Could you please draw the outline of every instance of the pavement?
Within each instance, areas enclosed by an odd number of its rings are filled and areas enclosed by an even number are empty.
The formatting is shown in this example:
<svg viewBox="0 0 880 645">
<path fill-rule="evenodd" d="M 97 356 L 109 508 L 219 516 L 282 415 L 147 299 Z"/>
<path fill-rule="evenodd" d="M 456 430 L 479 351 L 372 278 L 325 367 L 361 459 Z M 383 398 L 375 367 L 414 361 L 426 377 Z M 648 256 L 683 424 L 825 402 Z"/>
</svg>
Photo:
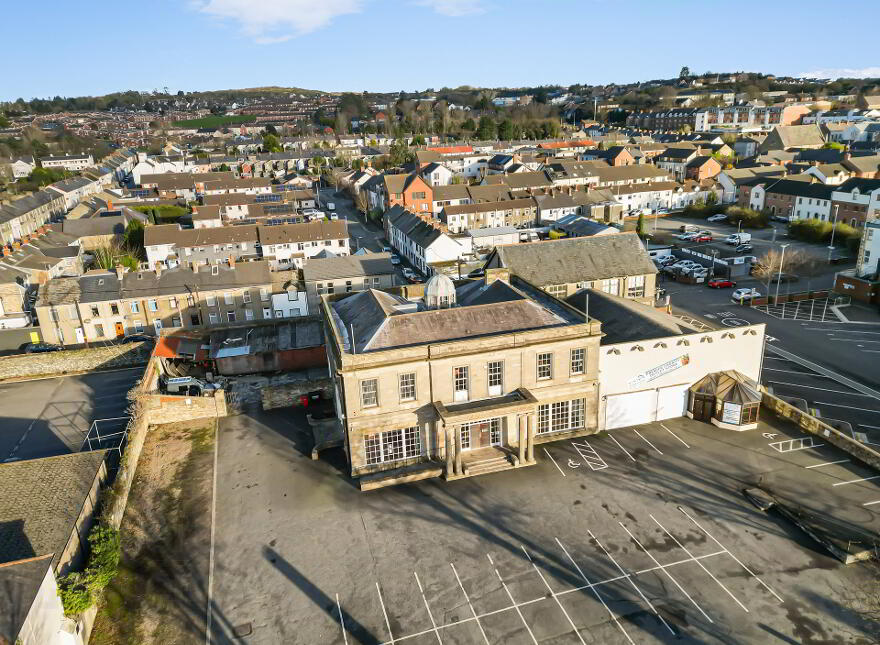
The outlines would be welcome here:
<svg viewBox="0 0 880 645">
<path fill-rule="evenodd" d="M 126 410 L 129 403 L 125 395 L 142 376 L 144 367 L 139 368 L 0 384 L 0 462 L 5 461 L 40 458 L 79 451 L 90 428 L 95 420 L 108 420 L 99 423 L 99 431 L 103 433 L 119 431 L 125 425 Z"/>
<path fill-rule="evenodd" d="M 309 460 L 310 440 L 302 412 L 279 410 L 221 419 L 219 431 L 213 588 L 214 643 L 545 643 L 731 643 L 774 642 L 824 644 L 861 641 L 872 631 L 850 608 L 842 594 L 872 579 L 868 565 L 842 565 L 788 521 L 754 508 L 742 494 L 742 488 L 761 484 L 782 500 L 834 518 L 840 527 L 880 533 L 880 475 L 764 411 L 759 430 L 736 434 L 682 418 L 539 446 L 537 466 L 454 482 L 428 481 L 361 493 L 346 475 L 342 451 L 330 451 L 319 461 Z"/>
</svg>

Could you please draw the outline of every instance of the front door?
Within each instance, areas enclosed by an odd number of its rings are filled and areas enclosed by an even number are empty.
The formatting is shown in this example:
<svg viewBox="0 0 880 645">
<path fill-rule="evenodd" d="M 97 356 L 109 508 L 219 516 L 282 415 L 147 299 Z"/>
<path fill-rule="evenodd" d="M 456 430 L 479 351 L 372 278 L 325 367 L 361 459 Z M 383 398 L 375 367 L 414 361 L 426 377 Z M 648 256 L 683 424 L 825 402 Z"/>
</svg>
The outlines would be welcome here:
<svg viewBox="0 0 880 645">
<path fill-rule="evenodd" d="M 692 411 L 694 420 L 703 421 L 707 422 L 711 420 L 714 406 L 714 401 L 698 396 L 694 397 L 693 411 Z"/>
<path fill-rule="evenodd" d="M 119 322 L 115 323 L 115 335 L 118 337 L 124 336 L 124 327 L 123 323 Z"/>
</svg>

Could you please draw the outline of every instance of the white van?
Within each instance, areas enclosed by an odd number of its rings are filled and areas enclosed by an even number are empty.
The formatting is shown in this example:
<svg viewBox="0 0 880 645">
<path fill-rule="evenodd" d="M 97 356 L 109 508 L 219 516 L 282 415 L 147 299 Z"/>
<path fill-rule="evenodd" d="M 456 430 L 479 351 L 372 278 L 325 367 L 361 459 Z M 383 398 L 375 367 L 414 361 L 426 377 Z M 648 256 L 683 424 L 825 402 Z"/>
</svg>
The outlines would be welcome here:
<svg viewBox="0 0 880 645">
<path fill-rule="evenodd" d="M 725 243 L 732 245 L 737 245 L 746 243 L 751 242 L 752 236 L 750 233 L 745 233 L 741 232 L 732 234 L 725 238 Z"/>
</svg>

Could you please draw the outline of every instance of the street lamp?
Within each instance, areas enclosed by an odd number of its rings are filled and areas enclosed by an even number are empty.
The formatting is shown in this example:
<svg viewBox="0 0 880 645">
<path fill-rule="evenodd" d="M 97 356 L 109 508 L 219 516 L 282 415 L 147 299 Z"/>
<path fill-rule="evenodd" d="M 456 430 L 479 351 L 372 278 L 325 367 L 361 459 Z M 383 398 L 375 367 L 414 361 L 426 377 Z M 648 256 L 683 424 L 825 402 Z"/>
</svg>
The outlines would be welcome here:
<svg viewBox="0 0 880 645">
<path fill-rule="evenodd" d="M 781 282 L 782 271 L 784 262 L 784 256 L 786 247 L 790 244 L 783 244 L 779 246 L 782 250 L 779 268 L 777 284 L 775 297 L 774 304 L 778 305 L 778 301 L 779 289 Z"/>
<path fill-rule="evenodd" d="M 829 247 L 828 262 L 831 263 L 834 246 L 834 237 L 836 228 L 836 224 L 838 215 L 839 204 L 835 206 L 835 213 L 832 228 L 832 232 Z"/>
</svg>

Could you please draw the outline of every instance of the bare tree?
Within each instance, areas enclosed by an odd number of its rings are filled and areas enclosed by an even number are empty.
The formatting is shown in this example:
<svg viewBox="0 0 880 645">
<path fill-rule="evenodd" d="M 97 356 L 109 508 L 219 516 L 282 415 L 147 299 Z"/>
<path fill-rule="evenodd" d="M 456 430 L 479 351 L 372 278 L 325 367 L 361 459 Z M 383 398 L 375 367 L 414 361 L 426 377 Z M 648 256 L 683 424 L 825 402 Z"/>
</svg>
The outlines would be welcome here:
<svg viewBox="0 0 880 645">
<path fill-rule="evenodd" d="M 769 289 L 770 281 L 781 272 L 787 274 L 814 276 L 818 269 L 815 259 L 801 249 L 787 249 L 785 253 L 775 248 L 769 250 L 759 259 L 752 272 L 755 277 L 767 283 Z"/>
</svg>

